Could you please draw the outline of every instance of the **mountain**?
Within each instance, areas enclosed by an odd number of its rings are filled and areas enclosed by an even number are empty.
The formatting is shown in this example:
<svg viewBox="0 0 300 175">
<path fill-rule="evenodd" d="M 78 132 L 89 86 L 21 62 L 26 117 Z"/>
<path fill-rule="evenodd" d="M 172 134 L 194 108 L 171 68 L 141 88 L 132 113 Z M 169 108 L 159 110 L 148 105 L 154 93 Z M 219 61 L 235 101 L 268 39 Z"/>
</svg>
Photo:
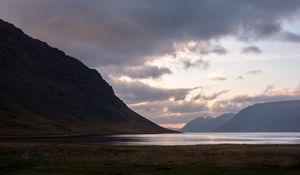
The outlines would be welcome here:
<svg viewBox="0 0 300 175">
<path fill-rule="evenodd" d="M 242 110 L 237 114 L 236 114 L 234 118 L 215 130 L 217 131 L 224 132 L 300 132 L 300 100 L 296 100 L 294 101 L 287 101 L 267 103 L 256 104 L 248 107 Z"/>
<path fill-rule="evenodd" d="M 67 55 L 63 52 L 43 42 L 25 35 L 21 30 L 4 21 L 0 20 L 0 129 L 0 135 L 45 135 L 68 134 L 100 134 L 123 133 L 153 133 L 170 132 L 169 130 L 162 128 L 141 116 L 130 109 L 115 95 L 112 88 L 101 76 L 97 71 L 86 66 L 78 60 Z"/>
<path fill-rule="evenodd" d="M 235 114 L 229 113 L 227 113 L 214 118 L 212 117 L 207 117 L 205 118 L 201 117 L 194 119 L 186 124 L 180 131 L 187 132 L 209 132 L 213 131 L 233 118 Z"/>
</svg>

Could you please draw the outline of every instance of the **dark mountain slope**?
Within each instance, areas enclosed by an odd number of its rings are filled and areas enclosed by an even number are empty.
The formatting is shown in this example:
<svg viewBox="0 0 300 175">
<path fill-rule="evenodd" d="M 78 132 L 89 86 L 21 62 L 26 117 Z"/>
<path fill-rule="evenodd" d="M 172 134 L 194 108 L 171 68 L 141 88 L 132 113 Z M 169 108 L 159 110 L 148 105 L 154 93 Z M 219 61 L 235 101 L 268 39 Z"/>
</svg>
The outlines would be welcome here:
<svg viewBox="0 0 300 175">
<path fill-rule="evenodd" d="M 78 60 L 64 54 L 64 52 L 49 46 L 45 43 L 27 36 L 23 32 L 7 22 L 0 20 L 0 129 L 0 135 L 54 134 L 66 134 L 115 133 L 157 133 L 170 131 L 160 127 L 144 118 L 128 108 L 114 93 L 112 88 L 101 76 L 96 70 L 90 69 L 83 64 Z"/>
<path fill-rule="evenodd" d="M 192 120 L 185 125 L 181 130 L 181 131 L 186 132 L 209 132 L 213 131 L 227 122 L 233 118 L 235 114 L 229 113 L 225 114 L 223 114 L 215 118 L 211 117 L 205 117 L 207 118 L 200 117 Z"/>
<path fill-rule="evenodd" d="M 296 100 L 294 101 L 288 101 L 267 103 L 257 104 L 248 107 L 240 111 L 234 118 L 217 129 L 217 131 L 238 132 L 300 132 L 300 100 Z"/>
</svg>

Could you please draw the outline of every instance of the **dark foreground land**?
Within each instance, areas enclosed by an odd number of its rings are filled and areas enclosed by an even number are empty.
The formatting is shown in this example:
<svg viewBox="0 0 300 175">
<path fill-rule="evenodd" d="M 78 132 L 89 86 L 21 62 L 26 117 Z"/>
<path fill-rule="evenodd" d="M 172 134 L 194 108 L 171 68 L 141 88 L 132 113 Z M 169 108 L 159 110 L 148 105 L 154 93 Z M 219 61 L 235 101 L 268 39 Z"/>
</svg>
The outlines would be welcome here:
<svg viewBox="0 0 300 175">
<path fill-rule="evenodd" d="M 200 175 L 198 174 L 213 175 L 221 174 L 240 175 L 258 175 L 262 174 L 283 175 L 291 174 L 292 175 L 300 175 L 300 145 L 226 145 L 172 146 L 120 146 L 89 144 L 37 144 L 19 143 L 15 144 L 9 143 L 0 143 L 0 175 L 10 174 L 27 175 L 47 175 L 51 174 L 60 175 L 138 175 L 142 174 L 151 175 L 172 175 L 181 174 L 186 175 L 191 174 Z"/>
</svg>

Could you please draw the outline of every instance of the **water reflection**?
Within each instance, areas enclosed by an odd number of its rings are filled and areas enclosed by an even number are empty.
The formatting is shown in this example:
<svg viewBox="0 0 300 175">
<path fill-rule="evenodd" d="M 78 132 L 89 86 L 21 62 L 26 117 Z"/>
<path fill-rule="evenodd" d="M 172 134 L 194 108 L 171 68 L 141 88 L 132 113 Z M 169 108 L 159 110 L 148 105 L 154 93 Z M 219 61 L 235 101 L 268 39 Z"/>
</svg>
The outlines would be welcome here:
<svg viewBox="0 0 300 175">
<path fill-rule="evenodd" d="M 300 144 L 300 133 L 177 133 L 175 134 L 141 134 L 123 135 L 119 135 L 109 136 L 110 140 L 111 139 L 109 144 L 126 145 L 186 145 L 209 144 Z"/>
</svg>

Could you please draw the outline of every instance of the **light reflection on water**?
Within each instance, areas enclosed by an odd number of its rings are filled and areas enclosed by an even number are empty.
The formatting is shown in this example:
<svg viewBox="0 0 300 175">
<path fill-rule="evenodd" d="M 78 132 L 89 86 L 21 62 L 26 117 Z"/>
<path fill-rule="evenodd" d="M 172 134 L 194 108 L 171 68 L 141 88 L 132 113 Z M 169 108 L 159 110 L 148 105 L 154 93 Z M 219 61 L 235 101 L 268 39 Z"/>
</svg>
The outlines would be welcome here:
<svg viewBox="0 0 300 175">
<path fill-rule="evenodd" d="M 110 144 L 123 145 L 185 145 L 218 144 L 300 144 L 300 133 L 178 133 L 174 134 L 141 134 L 121 135 L 117 135 L 109 136 L 111 139 Z"/>
</svg>

